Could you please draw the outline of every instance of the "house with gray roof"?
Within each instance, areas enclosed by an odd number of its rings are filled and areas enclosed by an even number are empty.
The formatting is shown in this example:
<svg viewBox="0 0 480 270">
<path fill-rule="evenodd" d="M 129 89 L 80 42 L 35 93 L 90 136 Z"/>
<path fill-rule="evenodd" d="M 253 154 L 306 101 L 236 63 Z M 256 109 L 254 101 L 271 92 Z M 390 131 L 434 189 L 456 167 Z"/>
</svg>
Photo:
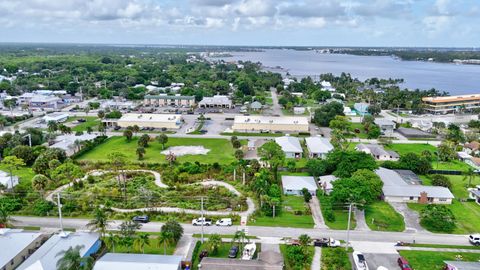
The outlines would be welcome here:
<svg viewBox="0 0 480 270">
<path fill-rule="evenodd" d="M 396 127 L 396 125 L 393 121 L 386 119 L 382 118 L 378 118 L 374 120 L 375 125 L 376 125 L 380 128 L 382 135 L 391 136 L 392 136 L 393 133 Z"/>
<path fill-rule="evenodd" d="M 107 253 L 98 260 L 95 264 L 93 270 L 109 270 L 113 269 L 118 270 L 133 270 L 131 269 L 140 270 L 180 270 L 181 266 L 182 256 L 164 255 L 141 254 L 121 253 Z"/>
<path fill-rule="evenodd" d="M 305 142 L 309 153 L 309 157 L 312 158 L 325 158 L 328 153 L 334 149 L 333 145 L 330 142 L 327 138 L 325 138 L 317 136 L 318 137 L 309 137 L 305 138 Z"/>
<path fill-rule="evenodd" d="M 385 201 L 390 202 L 398 202 L 421 203 L 425 204 L 429 203 L 434 204 L 451 204 L 454 197 L 450 190 L 448 188 L 437 186 L 428 186 L 422 185 L 420 180 L 414 179 L 412 177 L 413 172 L 407 174 L 404 170 L 399 172 L 381 167 L 375 171 L 375 172 L 383 182 L 382 192 Z"/>
<path fill-rule="evenodd" d="M 231 100 L 228 96 L 222 95 L 216 95 L 212 97 L 204 97 L 198 104 L 200 108 L 233 108 L 234 106 Z"/>
<path fill-rule="evenodd" d="M 286 136 L 281 137 L 275 138 L 275 142 L 281 147 L 285 154 L 286 158 L 301 158 L 302 156 L 303 150 L 300 143 L 299 139 L 296 137 Z"/>
<path fill-rule="evenodd" d="M 385 150 L 383 146 L 375 144 L 366 144 L 360 143 L 354 148 L 358 151 L 361 151 L 371 155 L 377 160 L 382 161 L 395 161 L 399 160 L 399 156 L 396 152 L 392 151 Z"/>
<path fill-rule="evenodd" d="M 67 232 L 62 232 L 52 236 L 17 268 L 17 270 L 57 270 L 56 264 L 61 257 L 57 255 L 60 253 L 66 251 L 70 248 L 75 248 L 76 246 L 80 246 L 80 256 L 85 257 L 89 256 L 97 252 L 101 246 L 101 241 L 98 233 L 77 232 L 73 233 Z"/>
<path fill-rule="evenodd" d="M 37 232 L 29 232 L 19 229 L 14 229 L 2 228 L 0 231 L 0 247 L 2 247 L 0 254 L 0 269 L 5 270 L 12 270 L 16 268 L 32 254 L 34 250 L 38 248 L 44 240 L 49 237 Z"/>
<path fill-rule="evenodd" d="M 476 203 L 480 205 L 480 185 L 478 185 L 474 188 L 470 188 L 468 189 L 469 193 L 469 198 L 475 200 Z"/>
<path fill-rule="evenodd" d="M 263 106 L 260 102 L 256 101 L 255 101 L 253 102 L 249 105 L 249 106 L 251 110 L 256 111 L 262 110 Z"/>
<path fill-rule="evenodd" d="M 315 196 L 318 188 L 316 183 L 314 177 L 310 176 L 289 176 L 285 175 L 283 176 L 282 177 L 282 184 L 283 190 L 285 195 L 298 195 L 298 196 L 302 195 L 302 191 L 305 187 L 313 197 L 314 196 Z"/>
</svg>

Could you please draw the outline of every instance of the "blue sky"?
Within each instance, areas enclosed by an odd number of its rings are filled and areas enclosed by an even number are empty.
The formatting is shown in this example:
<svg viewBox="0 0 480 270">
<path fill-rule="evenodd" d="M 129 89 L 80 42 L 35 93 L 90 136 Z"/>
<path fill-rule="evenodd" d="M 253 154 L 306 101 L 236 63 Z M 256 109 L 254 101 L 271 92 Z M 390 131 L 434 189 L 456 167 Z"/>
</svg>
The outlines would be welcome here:
<svg viewBox="0 0 480 270">
<path fill-rule="evenodd" d="M 458 47 L 480 47 L 480 1 L 476 0 L 346 0 L 342 1 L 326 0 L 111 0 L 0 0 L 0 42 L 59 42 L 92 43 L 155 44 L 243 45 L 271 45 L 326 46 L 435 46 Z"/>
</svg>

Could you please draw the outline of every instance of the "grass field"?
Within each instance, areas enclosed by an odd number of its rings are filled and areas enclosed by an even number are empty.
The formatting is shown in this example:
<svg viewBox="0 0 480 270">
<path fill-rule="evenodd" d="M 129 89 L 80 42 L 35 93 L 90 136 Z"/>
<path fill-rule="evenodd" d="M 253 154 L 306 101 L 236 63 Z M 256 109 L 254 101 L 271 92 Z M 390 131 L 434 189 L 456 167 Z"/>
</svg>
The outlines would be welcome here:
<svg viewBox="0 0 480 270">
<path fill-rule="evenodd" d="M 151 235 L 150 238 L 150 243 L 149 245 L 144 247 L 144 253 L 147 254 L 158 254 L 163 255 L 164 253 L 164 249 L 163 244 L 159 246 L 158 240 L 156 235 Z M 129 249 L 125 246 L 117 245 L 115 248 L 115 253 L 142 253 L 142 250 L 135 250 L 133 247 Z M 174 252 L 176 248 L 176 244 L 171 244 L 166 246 L 166 254 L 171 256 Z"/>
<path fill-rule="evenodd" d="M 480 260 L 480 254 L 476 253 L 461 253 L 449 252 L 427 251 L 414 251 L 402 250 L 398 253 L 403 257 L 409 262 L 411 267 L 416 270 L 442 270 L 444 266 L 443 261 L 448 260 L 455 261 L 457 255 L 461 255 L 464 261 L 476 261 Z"/>
<path fill-rule="evenodd" d="M 20 188 L 23 190 L 30 190 L 32 189 L 31 184 L 31 180 L 35 175 L 31 168 L 27 167 L 19 167 L 19 169 L 13 171 L 13 175 L 19 177 L 19 184 L 15 187 Z M 9 173 L 5 166 L 0 164 L 0 170 L 4 171 L 8 173 Z"/>
<path fill-rule="evenodd" d="M 223 258 L 227 259 L 228 257 L 230 248 L 234 245 L 239 245 L 238 243 L 226 242 L 222 242 L 222 243 L 218 249 L 217 253 L 215 254 L 209 251 L 208 257 L 217 258 Z M 204 250 L 208 250 L 206 243 L 206 242 L 204 244 L 200 244 L 200 246 L 197 254 L 193 254 L 192 263 L 192 269 L 198 269 L 199 260 L 199 256 L 200 252 Z M 254 257 L 258 256 L 258 254 L 261 250 L 261 245 L 257 243 L 256 246 L 257 246 Z M 237 254 L 237 258 L 241 258 L 241 254 L 239 249 L 239 251 Z M 200 240 L 197 244 L 197 246 L 200 242 Z"/>
<path fill-rule="evenodd" d="M 67 120 L 66 123 L 73 122 L 77 123 L 77 120 L 80 119 L 85 119 L 86 121 L 87 122 L 80 123 L 75 125 L 72 129 L 72 131 L 76 132 L 79 131 L 86 131 L 88 127 L 90 127 L 94 130 L 96 130 L 100 122 L 99 118 L 95 116 L 87 116 L 85 117 L 72 117 Z"/>
<path fill-rule="evenodd" d="M 367 139 L 368 137 L 367 133 L 365 131 L 363 124 L 359 123 L 351 123 L 351 127 L 350 130 L 352 135 L 353 133 L 354 137 L 357 137 L 361 139 Z M 359 129 L 360 131 L 360 133 L 354 133 L 355 129 Z"/>
<path fill-rule="evenodd" d="M 177 162 L 189 162 L 212 163 L 217 162 L 221 164 L 229 164 L 235 160 L 234 155 L 234 149 L 229 140 L 223 139 L 175 138 L 169 137 L 167 145 L 165 145 L 165 149 L 172 146 L 202 146 L 211 150 L 205 155 L 186 155 L 177 157 Z M 131 162 L 137 161 L 136 151 L 138 138 L 134 138 L 129 142 L 126 141 L 125 137 L 112 137 L 92 150 L 79 157 L 78 160 L 85 161 L 108 161 L 107 155 L 113 151 L 123 152 Z M 151 141 L 149 145 L 146 149 L 146 154 L 142 162 L 153 163 L 166 163 L 165 155 L 159 153 L 162 151 L 162 145 L 155 141 Z"/>
<path fill-rule="evenodd" d="M 260 216 L 255 218 L 249 222 L 250 225 L 255 226 L 287 227 L 304 228 L 314 228 L 314 222 L 312 216 L 309 214 L 295 215 L 293 211 L 305 211 L 306 207 L 304 202 L 303 197 L 297 196 L 285 196 L 283 199 L 283 209 L 280 215 L 276 216 L 275 218 L 266 216 Z"/>
<path fill-rule="evenodd" d="M 427 150 L 431 152 L 433 154 L 437 149 L 436 147 L 429 144 L 390 144 L 385 146 L 386 151 L 387 150 L 391 150 L 396 152 L 400 155 L 404 155 L 408 153 L 413 153 L 418 154 L 420 155 L 423 151 Z"/>
<path fill-rule="evenodd" d="M 427 244 L 420 244 L 416 243 L 418 244 L 409 244 L 409 246 L 414 247 L 420 247 L 439 248 L 444 248 L 463 249 L 473 249 L 477 250 L 480 249 L 480 246 L 475 246 L 471 245 L 467 246 L 455 245 L 445 245 Z"/>
<path fill-rule="evenodd" d="M 326 265 L 326 262 L 328 262 L 332 261 L 332 259 L 339 263 L 339 264 L 335 265 L 335 270 L 348 270 L 352 269 L 351 261 L 350 261 L 348 253 L 342 248 L 322 248 L 322 253 L 321 257 L 322 265 Z M 330 268 L 325 268 L 328 269 L 333 269 L 332 265 Z"/>
<path fill-rule="evenodd" d="M 400 232 L 405 230 L 405 225 L 404 221 L 403 216 L 396 212 L 391 205 L 383 201 L 379 201 L 365 207 L 365 218 L 367 224 L 371 230 L 380 231 L 395 231 Z"/>
<path fill-rule="evenodd" d="M 325 219 L 325 222 L 327 226 L 331 229 L 338 230 L 346 230 L 348 226 L 348 207 L 343 208 L 345 209 L 334 209 L 333 212 L 335 217 L 335 221 L 331 222 Z M 356 226 L 356 222 L 354 214 L 352 210 L 350 229 L 354 229 Z M 322 201 L 324 202 L 328 199 L 326 198 L 328 197 L 320 196 L 318 198 L 320 202 L 320 205 L 322 209 L 323 214 Z M 322 215 L 325 217 L 325 214 Z"/>
</svg>

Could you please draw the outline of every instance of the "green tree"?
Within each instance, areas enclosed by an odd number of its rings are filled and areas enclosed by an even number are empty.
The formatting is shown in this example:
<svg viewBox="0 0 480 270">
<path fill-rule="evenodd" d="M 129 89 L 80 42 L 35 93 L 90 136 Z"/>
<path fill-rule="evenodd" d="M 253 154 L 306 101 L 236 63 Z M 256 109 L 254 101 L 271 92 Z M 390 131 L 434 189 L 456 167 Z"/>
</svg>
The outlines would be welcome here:
<svg viewBox="0 0 480 270">
<path fill-rule="evenodd" d="M 20 168 L 18 167 L 24 166 L 26 165 L 22 159 L 15 156 L 6 156 L 0 163 L 1 164 L 7 169 L 10 175 L 10 183 L 12 191 L 14 187 L 14 183 L 13 179 L 14 175 L 13 176 L 14 171 L 18 170 Z"/>
<path fill-rule="evenodd" d="M 81 167 L 75 164 L 71 161 L 69 160 L 59 166 L 50 173 L 52 179 L 53 179 L 58 182 L 62 183 L 73 182 L 83 177 L 85 174 L 81 168 Z"/>
<path fill-rule="evenodd" d="M 248 243 L 249 242 L 249 238 L 245 232 L 244 230 L 239 230 L 237 231 L 236 231 L 232 240 L 233 243 L 238 243 L 240 248 L 240 253 L 243 253 L 243 248 L 246 242 Z"/>
<path fill-rule="evenodd" d="M 135 239 L 133 244 L 135 249 L 138 251 L 142 251 L 143 255 L 145 252 L 145 246 L 151 245 L 150 244 L 150 236 L 146 233 L 140 233 Z"/>
<path fill-rule="evenodd" d="M 308 171 L 312 176 L 317 177 L 325 174 L 327 170 L 327 165 L 326 161 L 318 159 L 309 159 L 306 165 L 306 167 Z"/>
<path fill-rule="evenodd" d="M 148 147 L 148 144 L 150 140 L 150 136 L 147 134 L 143 134 L 138 140 L 138 146 L 146 148 Z"/>
<path fill-rule="evenodd" d="M 15 221 L 11 216 L 10 217 L 11 211 L 4 205 L 0 205 L 0 228 L 3 227 L 7 227 L 11 226 L 11 223 Z"/>
<path fill-rule="evenodd" d="M 184 231 L 182 226 L 176 221 L 172 220 L 168 220 L 161 228 L 161 232 L 166 232 L 171 233 L 172 236 L 174 241 L 177 242 L 178 242 L 183 235 Z"/>
<path fill-rule="evenodd" d="M 50 133 L 53 133 L 57 131 L 58 129 L 58 125 L 56 121 L 49 121 L 47 124 L 47 128 Z"/>
<path fill-rule="evenodd" d="M 440 161 L 447 162 L 452 160 L 455 159 L 456 155 L 456 153 L 454 145 L 451 144 L 453 143 L 443 142 L 437 147 L 437 151 L 438 157 L 440 160 Z"/>
<path fill-rule="evenodd" d="M 279 166 L 283 165 L 283 164 L 285 160 L 285 154 L 279 145 L 274 141 L 269 141 L 261 146 L 257 151 L 259 156 L 260 156 L 261 160 L 268 164 L 274 176 L 275 180 L 277 180 L 277 171 Z"/>
<path fill-rule="evenodd" d="M 142 160 L 143 159 L 146 152 L 145 148 L 143 147 L 137 147 L 136 151 L 137 157 L 138 155 L 138 160 Z"/>
<path fill-rule="evenodd" d="M 306 247 L 310 245 L 311 241 L 310 235 L 309 237 L 307 234 L 303 234 L 299 236 L 299 242 L 302 247 Z"/>
<path fill-rule="evenodd" d="M 369 204 L 381 197 L 383 184 L 378 175 L 371 171 L 366 169 L 356 171 L 350 178 L 342 178 L 333 182 L 333 188 L 331 195 L 332 200 L 337 203 L 348 203 Z"/>
<path fill-rule="evenodd" d="M 169 143 L 168 142 L 168 136 L 165 134 L 164 133 L 160 134 L 160 135 L 156 137 L 156 140 L 162 145 L 162 149 L 165 149 L 165 144 Z"/>
<path fill-rule="evenodd" d="M 110 223 L 106 212 L 104 208 L 98 207 L 96 207 L 94 211 L 93 219 L 88 222 L 86 226 L 92 231 L 95 231 L 100 232 L 102 239 L 105 235 L 108 227 Z"/>
<path fill-rule="evenodd" d="M 348 117 L 340 115 L 336 115 L 335 118 L 330 121 L 329 126 L 332 129 L 338 130 L 342 132 L 343 133 L 348 133 L 351 128 L 351 122 L 350 122 Z"/>
<path fill-rule="evenodd" d="M 118 234 L 112 233 L 108 233 L 110 234 L 106 237 L 104 237 L 104 241 L 108 249 L 114 253 L 115 253 L 115 248 L 120 242 L 120 236 L 119 238 Z"/>
<path fill-rule="evenodd" d="M 309 203 L 312 198 L 312 196 L 308 190 L 307 188 L 303 188 L 302 191 L 301 191 L 305 202 L 308 203 Z"/>
<path fill-rule="evenodd" d="M 41 174 L 36 174 L 32 179 L 32 186 L 34 190 L 38 191 L 41 195 L 42 199 L 44 196 L 44 192 L 48 184 L 49 180 L 46 176 Z"/>
<path fill-rule="evenodd" d="M 343 104 L 336 102 L 331 102 L 325 105 L 324 105 L 315 111 L 313 119 L 313 121 L 316 125 L 326 127 L 329 125 L 330 121 L 334 119 L 336 117 L 335 116 L 339 115 L 343 116 L 344 115 L 343 110 Z"/>
<path fill-rule="evenodd" d="M 376 125 L 370 125 L 370 126 L 367 133 L 367 138 L 370 139 L 376 139 L 381 136 L 381 131 L 379 127 Z"/>
<path fill-rule="evenodd" d="M 243 159 L 244 155 L 244 152 L 242 150 L 238 149 L 234 152 L 236 153 L 234 154 L 236 159 L 239 160 Z"/>
<path fill-rule="evenodd" d="M 174 243 L 175 241 L 172 233 L 168 231 L 161 231 L 157 239 L 158 240 L 158 244 L 159 246 L 162 245 L 164 250 L 164 254 L 165 256 L 167 252 L 166 250 L 166 246 Z"/>
<path fill-rule="evenodd" d="M 372 156 L 366 153 L 357 151 L 346 151 L 334 150 L 327 154 L 326 160 L 328 165 L 329 171 L 333 171 L 334 175 L 341 178 L 349 177 L 355 172 L 360 169 L 367 169 L 372 171 L 378 168 L 378 166 L 376 162 Z"/>
<path fill-rule="evenodd" d="M 436 186 L 440 186 L 445 187 L 451 190 L 452 184 L 448 177 L 447 177 L 443 175 L 436 174 L 431 176 L 432 181 L 432 185 Z"/>
<path fill-rule="evenodd" d="M 209 251 L 214 255 L 218 253 L 218 250 L 222 244 L 222 239 L 220 235 L 215 233 L 210 235 L 207 242 L 206 241 L 206 245 Z"/>
<path fill-rule="evenodd" d="M 451 232 L 455 229 L 456 225 L 455 221 L 456 221 L 455 217 L 449 208 L 444 205 L 429 204 L 421 212 L 421 225 L 430 230 L 434 232 Z"/>
<path fill-rule="evenodd" d="M 476 171 L 472 168 L 470 166 L 467 171 L 463 172 L 464 177 L 463 178 L 464 181 L 468 181 L 467 188 L 468 186 L 468 188 L 472 186 L 472 182 L 474 182 L 474 181 L 477 176 L 477 175 Z"/>
<path fill-rule="evenodd" d="M 132 130 L 128 129 L 126 129 L 125 131 L 124 129 L 123 136 L 127 137 L 126 138 L 127 142 L 130 142 L 133 136 L 133 134 Z"/>
<path fill-rule="evenodd" d="M 71 247 L 66 250 L 59 252 L 55 257 L 61 257 L 56 264 L 57 270 L 88 270 L 92 269 L 93 265 L 93 258 L 89 256 L 83 257 L 80 254 L 80 250 L 85 246 L 74 246 L 76 247 Z"/>
</svg>

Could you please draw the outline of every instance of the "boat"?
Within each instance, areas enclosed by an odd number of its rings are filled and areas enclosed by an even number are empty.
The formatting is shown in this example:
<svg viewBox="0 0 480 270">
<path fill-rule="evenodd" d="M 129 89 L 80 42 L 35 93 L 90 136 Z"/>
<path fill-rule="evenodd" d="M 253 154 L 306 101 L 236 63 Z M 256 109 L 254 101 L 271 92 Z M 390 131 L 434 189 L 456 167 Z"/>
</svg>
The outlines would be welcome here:
<svg viewBox="0 0 480 270">
<path fill-rule="evenodd" d="M 252 259 L 254 255 L 256 250 L 256 246 L 255 243 L 250 243 L 246 245 L 245 246 L 243 250 L 242 256 L 242 260 L 250 260 Z"/>
<path fill-rule="evenodd" d="M 355 251 L 354 253 L 353 251 L 353 258 L 355 265 L 355 269 L 358 270 L 369 270 L 369 268 L 367 264 L 366 260 L 363 254 L 359 252 Z"/>
</svg>

